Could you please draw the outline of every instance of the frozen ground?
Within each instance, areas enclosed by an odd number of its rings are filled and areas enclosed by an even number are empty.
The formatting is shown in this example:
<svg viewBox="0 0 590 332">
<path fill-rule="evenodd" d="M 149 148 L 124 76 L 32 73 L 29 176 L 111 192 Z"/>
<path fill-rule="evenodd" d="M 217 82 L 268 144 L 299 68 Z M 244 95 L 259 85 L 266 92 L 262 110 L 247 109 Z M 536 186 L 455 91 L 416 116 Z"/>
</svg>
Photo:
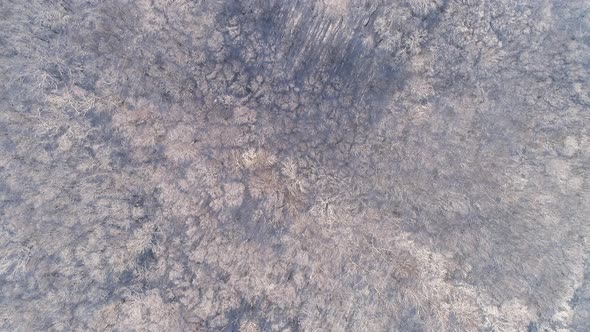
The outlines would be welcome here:
<svg viewBox="0 0 590 332">
<path fill-rule="evenodd" d="M 551 1 L 457 0 L 360 1 L 356 0 L 44 1 L 0 0 L 0 330 L 7 331 L 469 331 L 590 331 L 590 112 L 590 3 L 585 0 Z"/>
</svg>

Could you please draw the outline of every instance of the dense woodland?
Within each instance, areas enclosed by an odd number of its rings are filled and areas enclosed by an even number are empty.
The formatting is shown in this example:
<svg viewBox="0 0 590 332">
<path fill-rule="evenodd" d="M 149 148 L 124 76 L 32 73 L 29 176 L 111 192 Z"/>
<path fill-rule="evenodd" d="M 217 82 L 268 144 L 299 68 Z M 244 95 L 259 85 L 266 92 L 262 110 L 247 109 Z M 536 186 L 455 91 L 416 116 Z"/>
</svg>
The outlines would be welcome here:
<svg viewBox="0 0 590 332">
<path fill-rule="evenodd" d="M 333 0 L 243 0 L 31 1 L 1 0 L 0 5 L 0 331 L 522 331 L 557 332 L 590 330 L 590 173 L 590 5 L 587 1 L 429 0 L 385 1 Z"/>
</svg>

